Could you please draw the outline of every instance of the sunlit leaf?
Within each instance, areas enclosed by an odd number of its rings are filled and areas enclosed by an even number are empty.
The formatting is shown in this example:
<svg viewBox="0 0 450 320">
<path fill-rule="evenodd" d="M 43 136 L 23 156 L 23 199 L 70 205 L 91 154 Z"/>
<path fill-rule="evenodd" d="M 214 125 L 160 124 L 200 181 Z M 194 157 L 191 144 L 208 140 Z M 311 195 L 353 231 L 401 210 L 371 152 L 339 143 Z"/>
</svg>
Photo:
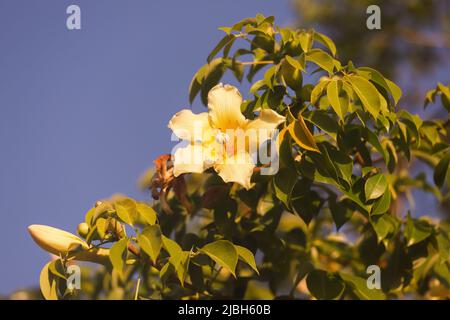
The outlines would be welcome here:
<svg viewBox="0 0 450 320">
<path fill-rule="evenodd" d="M 154 263 L 155 263 L 159 255 L 162 246 L 161 231 L 159 225 L 152 225 L 145 228 L 142 233 L 138 235 L 137 239 L 140 246 L 144 251 L 144 252 L 148 254 Z"/>
<path fill-rule="evenodd" d="M 236 249 L 234 245 L 230 242 L 226 240 L 219 240 L 214 242 L 207 244 L 200 249 L 201 252 L 209 256 L 210 258 L 229 271 L 235 276 L 235 271 L 238 260 L 238 254 Z"/>
<path fill-rule="evenodd" d="M 387 180 L 385 175 L 380 173 L 373 176 L 368 179 L 367 180 L 365 184 L 365 194 L 366 200 L 369 200 L 379 198 L 387 189 Z"/>
<path fill-rule="evenodd" d="M 239 258 L 240 259 L 246 263 L 254 270 L 259 274 L 259 272 L 256 265 L 255 258 L 253 254 L 250 250 L 246 248 L 241 246 L 235 245 Z"/>
<path fill-rule="evenodd" d="M 299 115 L 298 120 L 290 124 L 288 128 L 291 136 L 298 145 L 307 150 L 318 152 L 320 152 L 316 144 L 314 137 L 306 125 L 305 121 L 301 115 Z"/>
</svg>

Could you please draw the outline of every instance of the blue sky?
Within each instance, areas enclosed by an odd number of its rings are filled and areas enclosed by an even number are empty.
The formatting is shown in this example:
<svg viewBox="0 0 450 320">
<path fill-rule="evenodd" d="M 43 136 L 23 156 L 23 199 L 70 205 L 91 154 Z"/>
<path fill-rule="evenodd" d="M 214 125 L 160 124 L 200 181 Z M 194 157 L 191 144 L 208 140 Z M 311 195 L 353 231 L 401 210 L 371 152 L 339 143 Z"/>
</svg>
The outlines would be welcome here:
<svg viewBox="0 0 450 320">
<path fill-rule="evenodd" d="M 8 293 L 15 289 L 37 284 L 40 270 L 48 259 L 48 255 L 34 244 L 28 234 L 26 226 L 35 223 L 52 225 L 73 232 L 85 213 L 96 200 L 119 192 L 143 199 L 147 196 L 138 190 L 136 180 L 158 154 L 170 152 L 170 133 L 166 126 L 172 114 L 188 105 L 187 91 L 192 75 L 205 62 L 206 56 L 223 34 L 217 28 L 256 14 L 275 15 L 279 24 L 288 25 L 295 18 L 288 0 L 266 1 L 256 0 L 234 1 L 195 0 L 191 1 L 119 0 L 42 0 L 38 1 L 1 0 L 0 7 L 0 212 L 3 224 L 0 233 L 0 242 L 3 246 L 0 267 L 0 293 Z M 82 30 L 70 31 L 66 29 L 66 9 L 72 3 L 81 7 Z M 193 108 L 201 109 L 197 101 Z"/>
</svg>

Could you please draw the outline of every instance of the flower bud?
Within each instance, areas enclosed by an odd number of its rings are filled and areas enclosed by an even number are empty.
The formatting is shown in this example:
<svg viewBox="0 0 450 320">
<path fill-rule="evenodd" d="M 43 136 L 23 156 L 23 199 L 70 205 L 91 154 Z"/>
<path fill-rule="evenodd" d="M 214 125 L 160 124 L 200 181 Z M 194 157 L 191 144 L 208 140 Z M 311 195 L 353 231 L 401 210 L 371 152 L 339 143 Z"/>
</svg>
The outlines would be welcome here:
<svg viewBox="0 0 450 320">
<path fill-rule="evenodd" d="M 81 237 L 86 238 L 89 232 L 89 225 L 87 223 L 83 222 L 79 224 L 77 228 L 77 232 Z"/>
<path fill-rule="evenodd" d="M 56 255 L 65 254 L 80 247 L 84 249 L 88 249 L 88 245 L 82 240 L 76 236 L 68 232 L 55 228 L 49 226 L 39 225 L 32 225 L 28 227 L 29 232 L 33 239 L 40 247 L 49 252 Z"/>
</svg>

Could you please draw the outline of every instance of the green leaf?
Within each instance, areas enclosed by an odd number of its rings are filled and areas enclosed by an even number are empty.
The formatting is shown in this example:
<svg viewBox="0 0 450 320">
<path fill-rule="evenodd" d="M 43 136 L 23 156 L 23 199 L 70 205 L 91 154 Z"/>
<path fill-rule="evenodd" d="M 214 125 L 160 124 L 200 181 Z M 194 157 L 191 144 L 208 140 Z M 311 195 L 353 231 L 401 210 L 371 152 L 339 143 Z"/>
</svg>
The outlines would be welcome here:
<svg viewBox="0 0 450 320">
<path fill-rule="evenodd" d="M 159 225 L 152 225 L 145 228 L 142 233 L 138 235 L 137 239 L 140 246 L 144 251 L 146 253 L 150 256 L 151 260 L 155 263 L 159 255 L 162 245 L 161 232 Z"/>
<path fill-rule="evenodd" d="M 289 132 L 291 136 L 298 145 L 307 150 L 314 151 L 320 153 L 315 141 L 314 137 L 308 128 L 302 116 L 298 114 L 298 121 L 292 122 L 288 127 Z"/>
<path fill-rule="evenodd" d="M 385 161 L 386 163 L 388 160 L 388 155 L 386 151 L 382 146 L 378 139 L 378 136 L 374 133 L 368 128 L 363 128 L 363 134 L 365 138 L 381 155 Z"/>
<path fill-rule="evenodd" d="M 333 74 L 337 62 L 329 54 L 322 50 L 318 49 L 312 49 L 307 53 L 306 58 L 307 61 L 310 61 L 316 64 L 320 67 L 325 70 L 330 74 Z"/>
<path fill-rule="evenodd" d="M 307 287 L 311 294 L 316 298 L 320 300 L 325 300 L 338 299 L 342 294 L 346 286 L 341 282 L 337 276 L 332 273 L 328 273 L 322 270 L 314 270 L 308 274 L 306 281 Z"/>
<path fill-rule="evenodd" d="M 57 289 L 57 284 L 56 279 L 49 270 L 49 267 L 52 262 L 48 262 L 43 268 L 40 273 L 40 286 L 41 292 L 45 300 L 58 300 Z"/>
<path fill-rule="evenodd" d="M 134 200 L 130 199 L 127 198 L 116 202 L 115 205 L 116 212 L 118 217 L 125 223 L 132 226 L 136 221 L 138 217 L 137 206 L 136 208 L 136 203 Z"/>
<path fill-rule="evenodd" d="M 268 88 L 270 88 L 272 91 L 274 88 L 274 77 L 277 70 L 277 66 L 273 66 L 268 69 L 267 70 L 264 75 L 264 81 Z"/>
<path fill-rule="evenodd" d="M 347 101 L 345 97 L 339 97 L 339 81 L 337 80 L 334 80 L 330 81 L 327 87 L 327 96 L 330 103 L 333 109 L 342 121 L 344 120 L 344 117 L 347 112 L 348 106 L 348 99 Z"/>
<path fill-rule="evenodd" d="M 234 245 L 230 241 L 224 240 L 219 240 L 208 244 L 204 246 L 200 249 L 201 252 L 207 255 L 218 264 L 227 269 L 235 276 L 235 271 L 238 260 L 238 254 L 236 249 Z"/>
<path fill-rule="evenodd" d="M 299 61 L 287 55 L 286 55 L 284 61 L 283 59 L 280 65 L 280 73 L 286 84 L 296 92 L 302 89 L 302 82 L 303 80 L 302 71 L 305 67 Z"/>
<path fill-rule="evenodd" d="M 92 220 L 93 217 L 96 211 L 96 208 L 94 207 L 92 208 L 86 213 L 85 218 L 85 222 L 90 226 L 91 226 Z"/>
<path fill-rule="evenodd" d="M 342 202 L 331 201 L 329 205 L 329 208 L 331 212 L 333 220 L 335 223 L 337 231 L 348 221 L 350 220 L 353 215 L 354 211 L 349 208 Z"/>
<path fill-rule="evenodd" d="M 48 266 L 49 272 L 56 276 L 65 280 L 66 280 L 67 276 L 66 278 L 64 267 L 62 262 L 61 259 L 57 259 L 52 261 L 51 261 L 49 265 Z"/>
<path fill-rule="evenodd" d="M 119 273 L 121 277 L 123 276 L 124 266 L 125 268 L 129 239 L 127 238 L 123 238 L 114 244 L 111 248 L 109 252 L 109 258 L 114 269 L 116 269 Z"/>
<path fill-rule="evenodd" d="M 162 245 L 164 249 L 168 252 L 170 256 L 176 259 L 181 259 L 182 252 L 183 252 L 182 248 L 178 245 L 178 243 L 171 239 L 163 235 L 162 236 Z"/>
<path fill-rule="evenodd" d="M 236 38 L 237 37 L 233 34 L 226 34 L 213 49 L 207 58 L 207 62 L 210 63 L 216 54 L 224 47 L 228 45 L 233 42 Z"/>
<path fill-rule="evenodd" d="M 353 160 L 349 156 L 335 148 L 327 143 L 322 143 L 321 146 L 323 153 L 327 158 L 328 162 L 334 167 L 337 174 L 341 178 L 345 181 L 350 185 L 352 182 Z M 343 184 L 340 182 L 341 186 Z"/>
<path fill-rule="evenodd" d="M 322 110 L 315 110 L 306 115 L 304 119 L 307 119 L 321 130 L 329 134 L 334 139 L 336 139 L 337 133 L 339 129 L 339 127 L 337 123 L 334 119 L 330 117 L 326 111 Z"/>
<path fill-rule="evenodd" d="M 387 181 L 386 176 L 380 173 L 373 176 L 368 179 L 367 180 L 365 184 L 365 193 L 366 201 L 379 198 L 382 194 L 386 192 L 388 184 Z"/>
<path fill-rule="evenodd" d="M 327 36 L 323 34 L 316 31 L 314 34 L 314 39 L 319 42 L 326 46 L 329 49 L 333 56 L 335 56 L 337 51 L 334 42 Z"/>
<path fill-rule="evenodd" d="M 137 203 L 137 210 L 139 214 L 139 215 L 144 222 L 150 225 L 154 225 L 156 222 L 157 218 L 157 214 L 153 208 L 147 204 L 145 203 Z"/>
<path fill-rule="evenodd" d="M 382 87 L 391 94 L 394 100 L 395 104 L 397 104 L 402 95 L 402 92 L 400 88 L 395 83 L 388 79 L 384 77 L 381 73 L 374 69 L 367 67 L 363 67 L 356 69 L 359 71 L 363 71 L 368 73 L 371 80 L 376 83 Z"/>
<path fill-rule="evenodd" d="M 373 206 L 371 211 L 371 215 L 379 215 L 387 212 L 389 209 L 391 201 L 391 194 L 388 189 L 388 192 L 384 192 L 382 196 L 377 200 Z"/>
<path fill-rule="evenodd" d="M 410 214 L 408 211 L 405 232 L 405 236 L 407 240 L 407 246 L 411 246 L 424 240 L 432 234 L 433 230 L 432 226 L 427 222 L 423 220 L 415 219 L 411 218 Z"/>
<path fill-rule="evenodd" d="M 439 256 L 441 263 L 448 260 L 448 259 L 450 255 L 450 242 L 448 237 L 444 231 L 440 230 L 438 230 L 438 232 L 436 236 L 436 240 L 438 248 Z"/>
<path fill-rule="evenodd" d="M 208 63 L 204 71 L 204 76 L 203 80 L 201 84 L 201 96 L 202 102 L 206 107 L 207 103 L 207 99 L 209 91 L 216 85 L 219 83 L 226 70 L 225 66 L 222 58 L 217 58 Z"/>
<path fill-rule="evenodd" d="M 250 250 L 246 248 L 241 246 L 235 245 L 239 258 L 240 259 L 246 263 L 254 270 L 255 270 L 258 275 L 259 275 L 259 272 L 257 268 L 255 259 L 253 254 Z"/>
<path fill-rule="evenodd" d="M 311 92 L 310 99 L 311 104 L 314 105 L 318 102 L 325 89 L 330 81 L 331 80 L 322 80 L 315 86 Z"/>
<path fill-rule="evenodd" d="M 307 32 L 308 31 L 303 31 L 298 34 L 298 37 L 301 47 L 304 52 L 308 52 L 311 49 L 313 40 L 313 31 Z"/>
<path fill-rule="evenodd" d="M 273 183 L 275 191 L 275 194 L 279 200 L 283 202 L 284 205 L 288 208 L 290 208 L 290 196 L 295 184 L 297 180 L 297 175 L 296 171 L 291 168 L 280 168 L 280 169 L 273 179 Z"/>
<path fill-rule="evenodd" d="M 363 278 L 348 274 L 343 273 L 339 273 L 340 277 L 346 282 L 348 288 L 350 288 L 355 295 L 360 299 L 367 300 L 386 300 L 386 295 L 379 289 L 369 289 L 367 285 L 367 280 Z"/>
<path fill-rule="evenodd" d="M 391 215 L 387 214 L 382 214 L 384 215 L 379 215 L 371 216 L 370 221 L 377 235 L 378 242 L 380 242 L 386 238 L 396 233 L 400 225 L 399 221 Z"/>
<path fill-rule="evenodd" d="M 178 278 L 182 286 L 184 286 L 184 283 L 189 270 L 189 266 L 190 262 L 191 252 L 187 251 L 183 251 L 181 255 L 181 258 L 176 262 L 171 261 L 173 260 L 172 256 L 169 260 L 175 267 L 177 275 Z"/>
<path fill-rule="evenodd" d="M 444 156 L 435 167 L 433 178 L 436 185 L 440 187 L 442 187 L 442 186 L 444 182 L 449 168 L 450 160 L 450 152 L 447 152 Z"/>
<path fill-rule="evenodd" d="M 203 80 L 205 76 L 205 74 L 208 68 L 208 64 L 206 64 L 200 68 L 195 74 L 192 79 L 189 88 L 189 103 L 192 104 L 195 98 L 200 91 L 202 87 Z"/>
<path fill-rule="evenodd" d="M 304 66 L 301 64 L 299 60 L 295 59 L 288 55 L 286 55 L 285 58 L 288 63 L 295 69 L 300 70 L 304 70 Z"/>
<path fill-rule="evenodd" d="M 292 208 L 295 213 L 303 219 L 307 226 L 310 222 L 317 214 L 319 212 L 322 205 L 322 201 L 318 194 L 314 191 L 311 191 L 311 185 L 309 180 L 305 179 L 302 179 L 297 182 L 292 191 L 291 197 L 290 199 Z"/>
<path fill-rule="evenodd" d="M 244 66 L 241 62 L 235 61 L 233 61 L 231 66 L 229 68 L 233 73 L 236 78 L 239 82 L 242 82 L 244 75 L 244 70 L 245 72 Z"/>
<path fill-rule="evenodd" d="M 375 86 L 366 79 L 364 77 L 352 75 L 345 78 L 351 85 L 353 89 L 361 101 L 365 109 L 376 119 L 378 115 L 380 110 L 381 101 L 380 103 L 380 96 Z"/>
</svg>

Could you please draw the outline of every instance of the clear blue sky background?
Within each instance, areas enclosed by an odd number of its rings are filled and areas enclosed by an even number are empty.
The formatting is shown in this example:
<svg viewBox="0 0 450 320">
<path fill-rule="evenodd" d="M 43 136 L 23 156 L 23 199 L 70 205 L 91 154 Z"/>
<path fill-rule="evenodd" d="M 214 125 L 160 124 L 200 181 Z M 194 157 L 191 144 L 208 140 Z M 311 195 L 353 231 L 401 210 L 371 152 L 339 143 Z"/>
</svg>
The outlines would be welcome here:
<svg viewBox="0 0 450 320">
<path fill-rule="evenodd" d="M 48 259 L 48 255 L 33 243 L 27 232 L 27 226 L 35 223 L 52 225 L 73 232 L 85 213 L 96 200 L 118 192 L 141 198 L 147 196 L 138 190 L 136 182 L 140 174 L 150 167 L 155 156 L 170 151 L 170 133 L 166 126 L 172 114 L 188 104 L 187 91 L 192 75 L 205 61 L 206 56 L 222 35 L 218 28 L 259 12 L 277 17 L 278 24 L 288 25 L 294 17 L 288 0 L 266 1 L 262 0 L 228 1 L 204 0 L 181 1 L 129 0 L 36 0 L 0 0 L 0 210 L 2 225 L 0 232 L 1 253 L 0 266 L 0 293 L 8 293 L 15 289 L 37 284 L 40 270 Z M 66 7 L 71 4 L 80 5 L 82 12 L 82 31 L 70 31 L 66 29 Z"/>
</svg>

